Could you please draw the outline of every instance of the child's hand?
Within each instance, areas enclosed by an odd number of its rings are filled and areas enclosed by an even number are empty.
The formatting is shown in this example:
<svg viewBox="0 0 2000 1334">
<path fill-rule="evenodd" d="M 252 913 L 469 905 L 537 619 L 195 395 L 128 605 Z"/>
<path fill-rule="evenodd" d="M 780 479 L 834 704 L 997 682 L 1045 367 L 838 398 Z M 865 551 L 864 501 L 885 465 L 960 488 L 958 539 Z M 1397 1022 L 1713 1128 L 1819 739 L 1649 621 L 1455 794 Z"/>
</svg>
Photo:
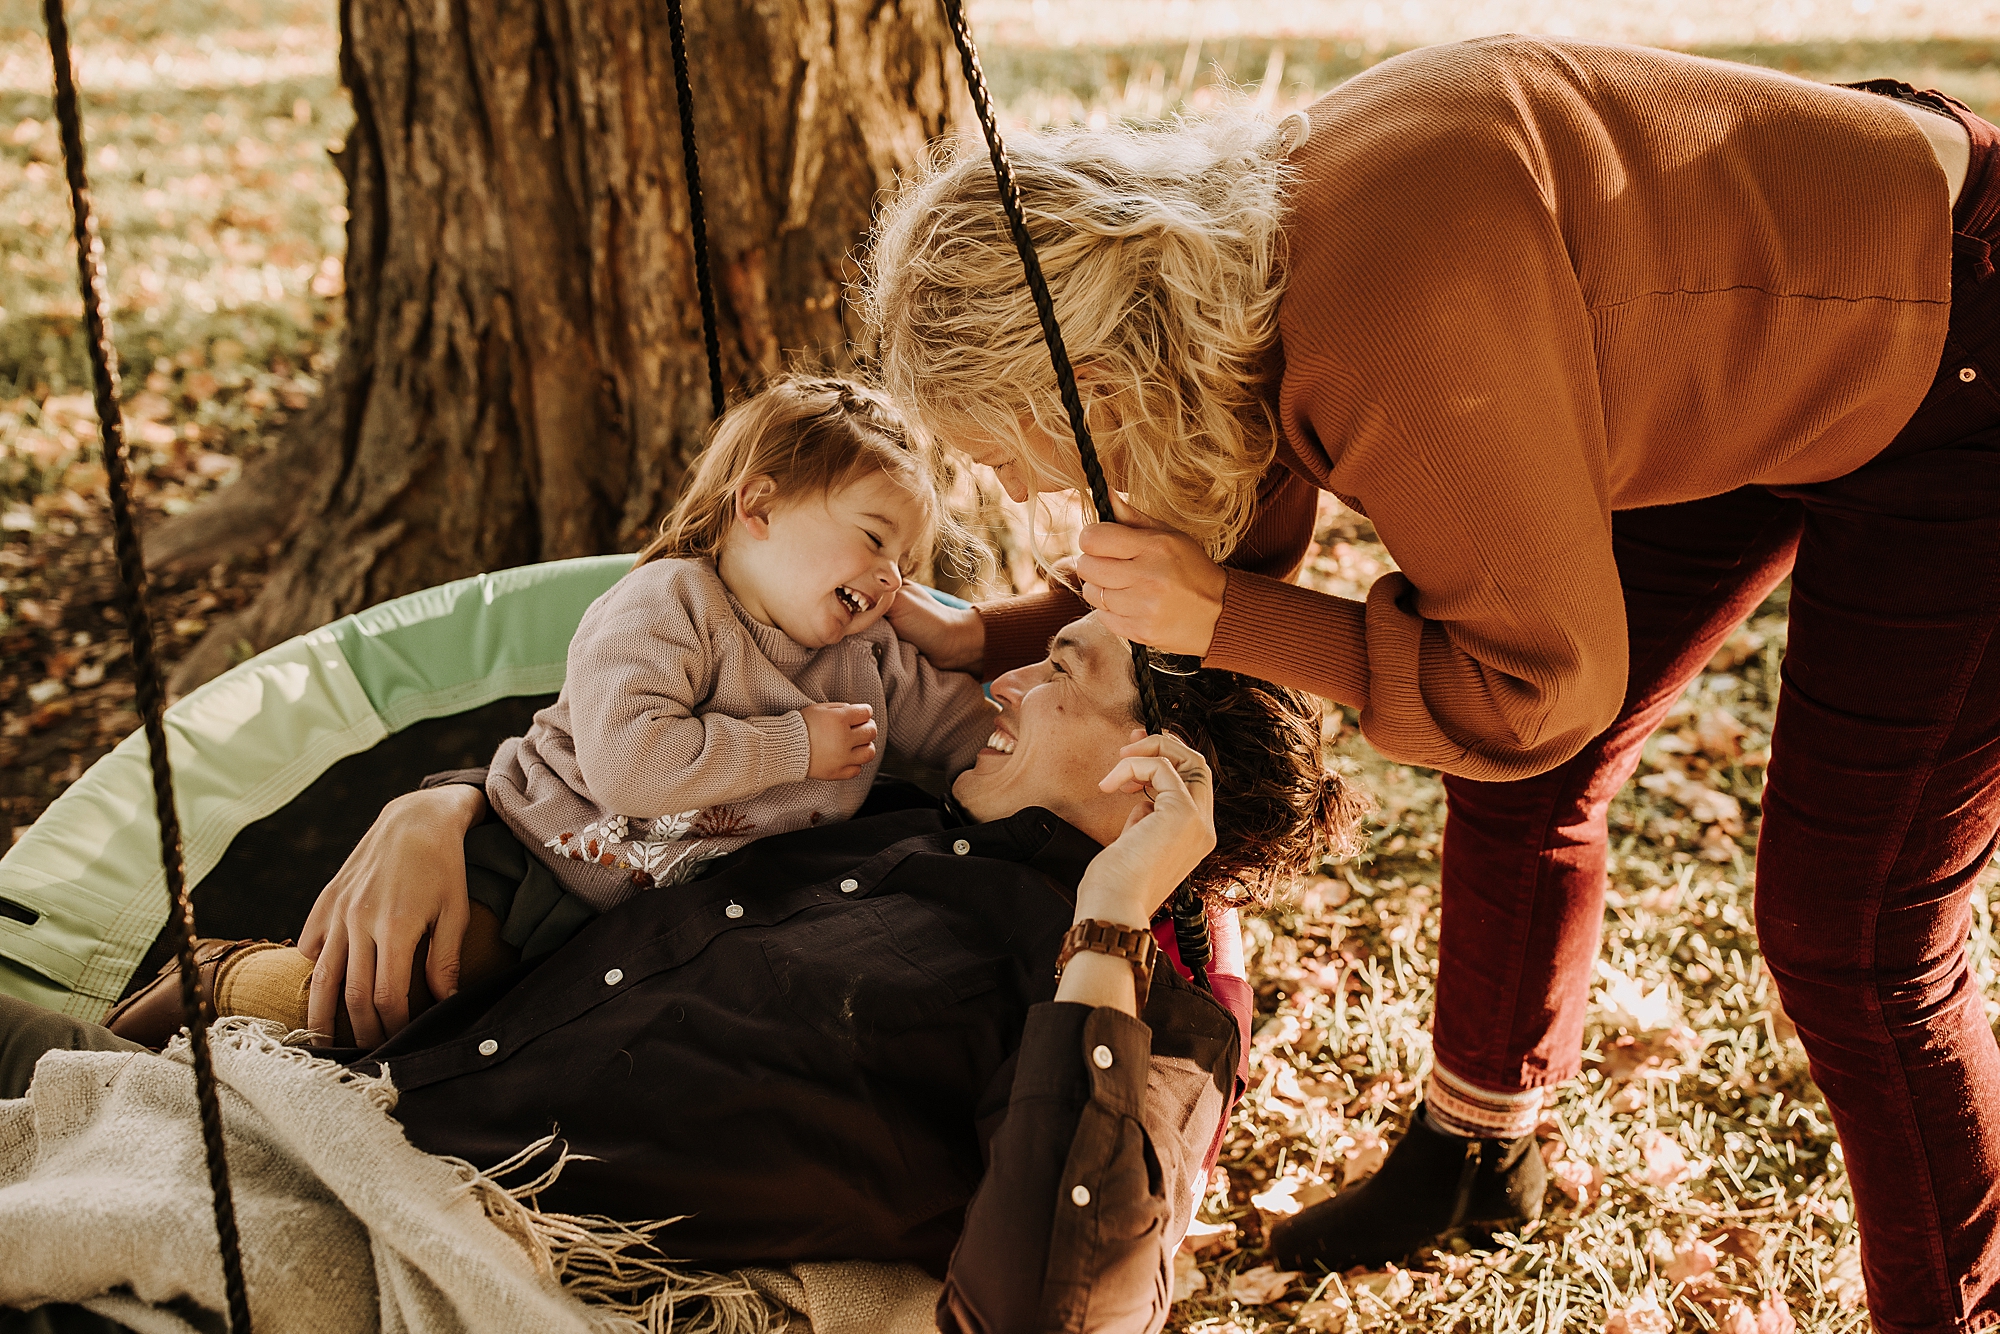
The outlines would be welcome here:
<svg viewBox="0 0 2000 1334">
<path fill-rule="evenodd" d="M 821 703 L 808 706 L 801 711 L 807 726 L 810 746 L 808 778 L 826 781 L 840 781 L 856 777 L 876 756 L 877 725 L 872 718 L 872 706 L 864 704 Z"/>
</svg>

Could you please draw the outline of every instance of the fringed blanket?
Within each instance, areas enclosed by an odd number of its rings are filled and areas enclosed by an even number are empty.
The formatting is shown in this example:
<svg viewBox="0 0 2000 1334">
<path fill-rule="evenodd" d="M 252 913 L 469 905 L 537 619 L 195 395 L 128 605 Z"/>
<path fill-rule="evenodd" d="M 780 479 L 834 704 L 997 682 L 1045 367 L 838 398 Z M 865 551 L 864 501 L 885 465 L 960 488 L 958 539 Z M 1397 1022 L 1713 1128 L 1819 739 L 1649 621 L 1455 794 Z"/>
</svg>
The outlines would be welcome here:
<svg viewBox="0 0 2000 1334">
<path fill-rule="evenodd" d="M 531 1202 L 548 1178 L 507 1186 L 506 1176 L 545 1145 L 486 1172 L 414 1149 L 390 1114 L 397 1095 L 387 1078 L 367 1078 L 293 1048 L 256 1020 L 217 1023 L 212 1040 L 251 1310 L 260 1333 L 589 1334 L 606 1331 L 688 1334 L 862 1334 L 928 1334 L 938 1285 L 911 1267 L 844 1264 L 722 1275 L 680 1270 L 661 1260 L 651 1244 L 665 1222 L 634 1226 L 539 1212 Z M 0 1307 L 72 1302 L 147 1334 L 191 1334 L 217 1325 L 226 1304 L 185 1039 L 162 1055 L 55 1051 L 40 1060 L 27 1097 L 0 1105 Z"/>
</svg>

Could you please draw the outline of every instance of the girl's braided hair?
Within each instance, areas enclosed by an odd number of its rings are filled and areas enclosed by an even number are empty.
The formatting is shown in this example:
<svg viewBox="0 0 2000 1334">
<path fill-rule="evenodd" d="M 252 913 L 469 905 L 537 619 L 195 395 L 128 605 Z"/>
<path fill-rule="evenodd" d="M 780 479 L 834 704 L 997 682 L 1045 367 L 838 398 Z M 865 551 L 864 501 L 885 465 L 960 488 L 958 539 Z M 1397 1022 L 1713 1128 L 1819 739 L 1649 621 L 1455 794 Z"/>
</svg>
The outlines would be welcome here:
<svg viewBox="0 0 2000 1334">
<path fill-rule="evenodd" d="M 926 530 L 910 546 L 905 574 L 916 572 L 935 556 L 962 559 L 972 540 L 941 499 L 949 483 L 949 468 L 883 392 L 837 377 L 791 374 L 775 378 L 754 395 L 733 405 L 717 420 L 658 536 L 639 554 L 638 565 L 660 558 L 717 558 L 735 517 L 737 488 L 757 475 L 771 477 L 781 505 L 832 494 L 872 473 L 883 473 L 906 488 L 926 512 Z"/>
</svg>

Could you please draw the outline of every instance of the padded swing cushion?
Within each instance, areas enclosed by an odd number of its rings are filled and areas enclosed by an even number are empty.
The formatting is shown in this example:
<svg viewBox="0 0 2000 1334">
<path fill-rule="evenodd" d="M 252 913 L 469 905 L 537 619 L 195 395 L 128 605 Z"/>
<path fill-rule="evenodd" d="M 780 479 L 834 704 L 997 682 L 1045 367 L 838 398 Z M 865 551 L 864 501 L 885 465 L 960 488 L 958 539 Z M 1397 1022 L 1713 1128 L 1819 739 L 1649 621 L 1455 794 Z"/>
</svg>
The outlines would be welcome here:
<svg viewBox="0 0 2000 1334">
<path fill-rule="evenodd" d="M 454 721 L 494 705 L 495 717 L 456 749 L 422 744 L 393 768 L 440 769 L 463 762 L 463 744 L 490 745 L 525 725 L 525 710 L 498 702 L 553 695 L 562 684 L 568 642 L 586 606 L 632 566 L 629 554 L 537 564 L 464 579 L 386 602 L 261 653 L 173 704 L 166 716 L 188 878 L 202 916 L 201 887 L 247 827 L 284 809 L 339 764 L 426 720 L 448 720 L 417 730 L 424 743 L 451 732 Z M 61 795 L 0 861 L 0 992 L 85 1019 L 98 1020 L 120 995 L 169 916 L 143 733 L 134 732 Z M 263 830 L 262 876 L 310 879 L 325 863 L 309 853 L 316 831 Z M 338 819 L 364 829 L 376 806 L 358 812 L 343 801 Z M 382 767 L 365 757 L 340 769 L 358 777 Z M 415 785 L 398 771 L 398 791 Z M 308 904 L 324 877 L 304 891 Z"/>
</svg>

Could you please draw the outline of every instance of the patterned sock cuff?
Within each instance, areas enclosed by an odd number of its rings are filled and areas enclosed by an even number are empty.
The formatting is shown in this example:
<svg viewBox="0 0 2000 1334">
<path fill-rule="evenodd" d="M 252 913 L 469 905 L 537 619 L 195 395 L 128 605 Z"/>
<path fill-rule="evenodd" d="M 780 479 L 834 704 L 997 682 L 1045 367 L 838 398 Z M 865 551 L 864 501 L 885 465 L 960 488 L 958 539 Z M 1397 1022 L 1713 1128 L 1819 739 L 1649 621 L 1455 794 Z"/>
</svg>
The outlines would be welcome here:
<svg viewBox="0 0 2000 1334">
<path fill-rule="evenodd" d="M 1533 1132 L 1541 1117 L 1546 1090 L 1538 1088 L 1517 1092 L 1500 1092 L 1475 1086 L 1434 1065 L 1426 1086 L 1426 1115 L 1438 1130 L 1468 1138 L 1514 1140 Z"/>
</svg>

